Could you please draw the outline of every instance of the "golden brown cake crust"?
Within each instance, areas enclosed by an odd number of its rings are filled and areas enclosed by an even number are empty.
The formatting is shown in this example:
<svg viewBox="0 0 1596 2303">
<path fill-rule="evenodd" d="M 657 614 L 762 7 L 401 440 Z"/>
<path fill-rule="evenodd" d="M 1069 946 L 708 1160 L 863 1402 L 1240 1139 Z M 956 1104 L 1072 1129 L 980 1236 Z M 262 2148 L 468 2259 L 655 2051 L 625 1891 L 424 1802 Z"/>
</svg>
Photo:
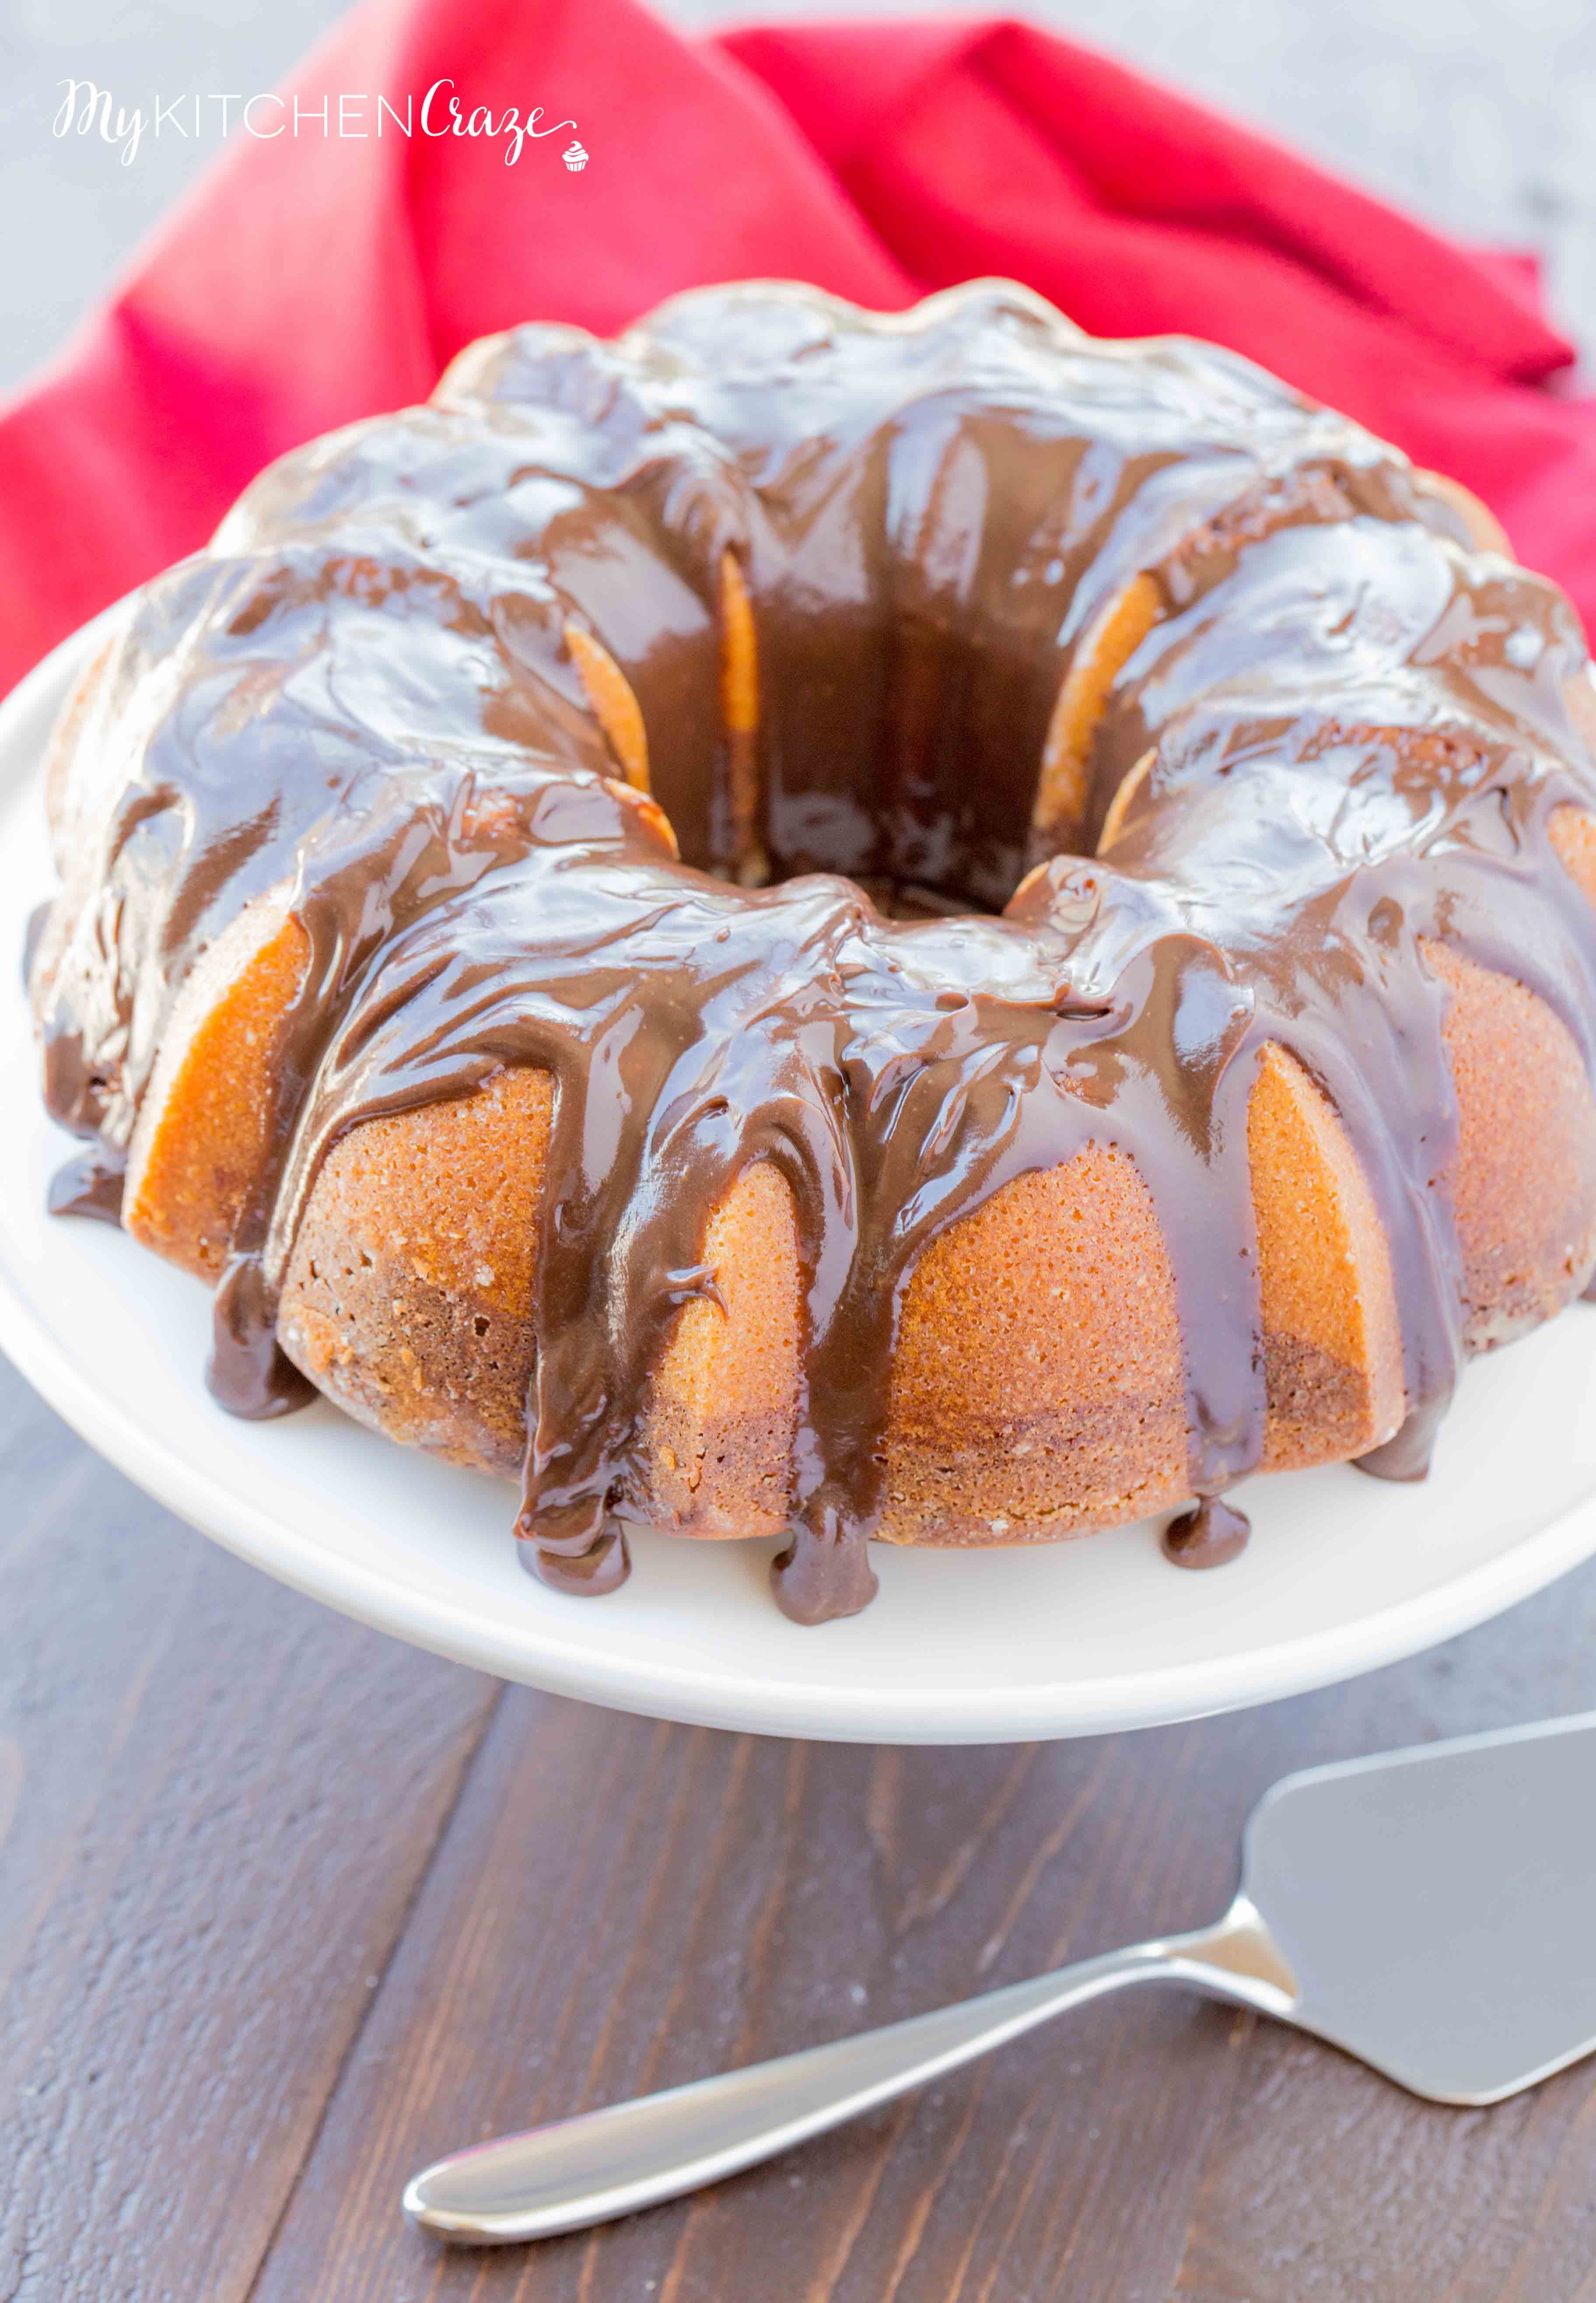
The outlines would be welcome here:
<svg viewBox="0 0 1596 2303">
<path fill-rule="evenodd" d="M 914 1270 L 895 1354 L 884 1540 L 961 1546 L 1044 1540 L 1166 1509 L 1186 1494 L 1184 1369 L 1172 1277 L 1149 1191 L 1125 1156 L 1100 1150 L 1053 1172 L 1018 1178 L 936 1242 Z M 502 1075 L 466 1103 L 367 1123 L 332 1152 L 299 1229 L 280 1311 L 280 1334 L 297 1365 L 365 1422 L 458 1461 L 504 1472 L 518 1467 L 531 1366 L 538 1200 L 549 1142 L 550 1081 L 538 1073 Z M 1271 1412 L 1264 1468 L 1281 1469 L 1361 1452 L 1389 1438 L 1401 1416 L 1400 1356 L 1389 1265 L 1372 1201 L 1335 1116 L 1297 1064 L 1268 1050 L 1248 1108 Z M 649 1415 L 650 1518 L 687 1535 L 777 1533 L 785 1523 L 801 1355 L 798 1246 L 790 1193 L 766 1162 L 749 1169 L 712 1219 L 704 1244 L 717 1293 L 684 1308 L 661 1362 Z"/>
</svg>

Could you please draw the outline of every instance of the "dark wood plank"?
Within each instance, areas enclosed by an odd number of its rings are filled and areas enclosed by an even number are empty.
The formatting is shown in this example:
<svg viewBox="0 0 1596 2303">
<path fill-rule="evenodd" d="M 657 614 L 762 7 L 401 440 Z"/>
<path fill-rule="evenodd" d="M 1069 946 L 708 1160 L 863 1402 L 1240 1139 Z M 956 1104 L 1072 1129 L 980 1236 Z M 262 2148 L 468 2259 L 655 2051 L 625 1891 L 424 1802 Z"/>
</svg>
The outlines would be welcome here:
<svg viewBox="0 0 1596 2303">
<path fill-rule="evenodd" d="M 1461 2114 L 1421 2107 L 1325 2048 L 1169 1992 L 1105 2001 L 907 2104 L 710 2192 L 590 2234 L 490 2257 L 438 2251 L 402 2226 L 396 2197 L 414 2165 L 479 2136 L 848 2030 L 1218 1911 L 1231 1889 L 1239 1825 L 1264 1785 L 1294 1766 L 1596 1704 L 1596 1567 L 1461 1642 L 1337 1691 L 1188 1728 L 1059 1747 L 910 1752 L 796 1745 L 651 1725 L 511 1691 L 483 1748 L 265 2265 L 254 2303 L 724 2303 L 752 2294 L 802 2303 L 1575 2303 L 1596 2297 L 1596 2071 L 1587 2067 L 1499 2112 Z"/>
<path fill-rule="evenodd" d="M 1 1362 L 0 1369 L 0 2299 L 16 2303 L 233 2303 L 246 2295 L 496 1697 L 495 1683 L 401 1649 L 278 1588 L 181 1526 L 91 1455 Z"/>
</svg>

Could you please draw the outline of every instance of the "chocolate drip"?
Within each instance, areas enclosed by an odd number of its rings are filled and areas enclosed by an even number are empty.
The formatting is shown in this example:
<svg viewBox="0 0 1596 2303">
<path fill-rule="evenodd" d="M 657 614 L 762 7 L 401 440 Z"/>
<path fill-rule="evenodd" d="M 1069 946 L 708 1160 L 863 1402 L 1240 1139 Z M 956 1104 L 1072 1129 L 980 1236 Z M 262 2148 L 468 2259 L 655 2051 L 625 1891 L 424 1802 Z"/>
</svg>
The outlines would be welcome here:
<svg viewBox="0 0 1596 2303">
<path fill-rule="evenodd" d="M 214 1311 L 212 1354 L 206 1370 L 206 1386 L 228 1413 L 250 1421 L 270 1421 L 308 1405 L 316 1394 L 307 1378 L 287 1358 L 274 1341 L 274 1309 L 257 1256 L 245 1253 L 231 1258 L 217 1288 Z"/>
<path fill-rule="evenodd" d="M 876 1595 L 878 1582 L 870 1565 L 861 1525 L 827 1510 L 817 1524 L 813 1518 L 794 1527 L 792 1540 L 771 1563 L 771 1587 L 779 1607 L 793 1620 L 807 1626 L 858 1614 Z"/>
<path fill-rule="evenodd" d="M 770 1161 L 791 1187 L 804 1327 L 777 1600 L 805 1623 L 854 1611 L 875 1589 L 867 1547 L 886 1505 L 891 1367 L 907 1286 L 928 1244 L 1010 1181 L 1103 1146 L 1135 1163 L 1169 1250 L 1184 1349 L 1190 1513 L 1169 1534 L 1184 1565 L 1228 1556 L 1246 1523 L 1219 1497 L 1262 1459 L 1269 1410 L 1247 1145 L 1248 1099 L 1265 1046 L 1289 1050 L 1340 1112 L 1386 1228 L 1401 1314 L 1407 1423 L 1364 1467 L 1411 1462 L 1448 1400 L 1469 1339 L 1446 1173 L 1457 1127 L 1432 941 L 1528 983 L 1594 1055 L 1596 917 L 1550 849 L 1553 809 L 1596 797 L 1568 696 L 1585 677 L 1583 641 L 1560 594 L 1496 559 L 1470 560 L 1399 456 L 1229 354 L 1194 345 L 1094 345 L 1023 291 L 988 283 L 883 322 L 802 289 L 714 290 L 678 299 L 613 348 L 558 327 L 517 330 L 458 361 L 433 404 L 290 457 L 250 489 L 210 551 L 147 589 L 115 647 L 96 751 L 73 768 L 63 839 L 96 862 L 37 987 L 52 1110 L 116 1152 L 128 1144 L 177 1000 L 203 957 L 263 911 L 298 924 L 305 964 L 275 1044 L 273 1107 L 219 1295 L 213 1388 L 239 1413 L 279 1413 L 308 1390 L 274 1346 L 276 1300 L 301 1217 L 331 1148 L 366 1120 L 470 1094 L 508 1066 L 551 1073 L 519 1556 L 561 1590 L 611 1590 L 627 1573 L 626 1527 L 649 1519 L 651 1386 L 684 1303 L 717 1295 L 703 1244 L 712 1212 L 752 1164 Z M 1128 586 L 1155 584 L 1158 615 L 1105 696 L 1076 812 L 1049 839 L 1088 839 L 1133 763 L 1153 758 L 1105 860 L 1054 854 L 1013 890 L 1038 841 L 1034 787 L 1062 685 Z M 574 627 L 608 651 L 642 706 L 655 806 L 621 787 L 566 642 Z"/>
<path fill-rule="evenodd" d="M 568 1532 L 560 1532 L 551 1514 L 544 1516 L 534 1532 L 527 1535 L 517 1526 L 517 1555 L 525 1570 L 550 1588 L 572 1597 L 597 1597 L 618 1589 L 630 1576 L 630 1559 L 624 1531 L 616 1521 L 579 1513 Z"/>
<path fill-rule="evenodd" d="M 1393 1438 L 1356 1460 L 1354 1467 L 1370 1476 L 1395 1482 L 1419 1482 L 1429 1475 L 1438 1430 L 1450 1399 L 1449 1394 L 1424 1401 L 1408 1415 Z"/>
<path fill-rule="evenodd" d="M 1191 1511 L 1178 1516 L 1165 1527 L 1161 1540 L 1164 1556 L 1176 1565 L 1198 1571 L 1228 1564 L 1246 1548 L 1250 1535 L 1250 1523 L 1245 1514 L 1218 1497 L 1205 1497 Z"/>
<path fill-rule="evenodd" d="M 47 1211 L 52 1215 L 82 1217 L 120 1225 L 122 1219 L 124 1177 L 122 1165 L 97 1151 L 86 1152 L 65 1164 L 52 1179 L 47 1194 Z"/>
</svg>

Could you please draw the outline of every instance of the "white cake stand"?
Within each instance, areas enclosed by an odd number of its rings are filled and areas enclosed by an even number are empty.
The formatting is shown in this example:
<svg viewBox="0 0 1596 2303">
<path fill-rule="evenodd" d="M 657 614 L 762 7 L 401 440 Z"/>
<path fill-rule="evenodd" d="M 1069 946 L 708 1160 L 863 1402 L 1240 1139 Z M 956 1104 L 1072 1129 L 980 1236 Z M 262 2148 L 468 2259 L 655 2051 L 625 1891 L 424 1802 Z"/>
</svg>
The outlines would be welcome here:
<svg viewBox="0 0 1596 2303">
<path fill-rule="evenodd" d="M 1408 1655 L 1487 1619 L 1596 1552 L 1596 1310 L 1581 1307 L 1469 1371 L 1424 1485 L 1387 1486 L 1342 1468 L 1251 1481 L 1239 1493 L 1256 1531 L 1242 1558 L 1214 1573 L 1180 1573 L 1163 1561 L 1152 1523 L 1073 1544 L 979 1554 L 879 1551 L 880 1597 L 861 1617 L 808 1631 L 785 1621 L 767 1593 L 768 1543 L 702 1544 L 645 1536 L 634 1541 L 632 1581 L 603 1601 L 564 1599 L 531 1582 L 514 1558 L 511 1488 L 436 1464 L 366 1433 L 324 1403 L 285 1421 L 257 1426 L 229 1419 L 204 1390 L 209 1305 L 205 1290 L 106 1226 L 46 1216 L 46 1184 L 71 1144 L 41 1116 L 34 1050 L 14 962 L 0 956 L 0 1060 L 11 1122 L 0 1135 L 0 1343 L 38 1389 L 99 1451 L 204 1533 L 294 1588 L 394 1635 L 511 1680 L 660 1717 L 789 1735 L 864 1741 L 973 1742 L 1096 1734 L 1201 1716 L 1305 1691 Z M 56 651 L 0 708 L 0 954 L 18 954 L 29 910 L 50 888 L 38 768 L 59 699 L 93 645 L 94 625 Z"/>
</svg>

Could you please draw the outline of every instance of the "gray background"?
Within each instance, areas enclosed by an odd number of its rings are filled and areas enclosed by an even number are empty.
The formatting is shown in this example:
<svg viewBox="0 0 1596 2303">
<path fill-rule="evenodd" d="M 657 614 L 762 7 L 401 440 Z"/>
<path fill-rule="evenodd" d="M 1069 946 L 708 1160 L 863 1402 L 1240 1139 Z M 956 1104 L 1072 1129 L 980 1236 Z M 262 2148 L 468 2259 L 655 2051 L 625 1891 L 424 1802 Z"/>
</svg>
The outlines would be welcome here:
<svg viewBox="0 0 1596 2303">
<path fill-rule="evenodd" d="M 1035 0 L 1025 9 L 983 6 L 968 13 L 1013 13 L 1084 37 L 1274 133 L 1441 225 L 1483 241 L 1538 248 L 1546 262 L 1551 310 L 1596 360 L 1596 7 L 1591 0 Z M 171 93 L 268 89 L 341 12 L 323 0 L 0 0 L 0 392 L 49 356 L 86 302 L 113 277 L 149 226 L 217 147 L 148 142 L 128 169 L 99 141 L 50 135 L 64 76 L 89 77 L 134 103 L 152 86 Z M 845 14 L 849 0 L 758 10 L 718 0 L 666 0 L 661 12 L 693 28 L 751 15 Z M 931 0 L 901 13 L 935 13 Z"/>
</svg>

